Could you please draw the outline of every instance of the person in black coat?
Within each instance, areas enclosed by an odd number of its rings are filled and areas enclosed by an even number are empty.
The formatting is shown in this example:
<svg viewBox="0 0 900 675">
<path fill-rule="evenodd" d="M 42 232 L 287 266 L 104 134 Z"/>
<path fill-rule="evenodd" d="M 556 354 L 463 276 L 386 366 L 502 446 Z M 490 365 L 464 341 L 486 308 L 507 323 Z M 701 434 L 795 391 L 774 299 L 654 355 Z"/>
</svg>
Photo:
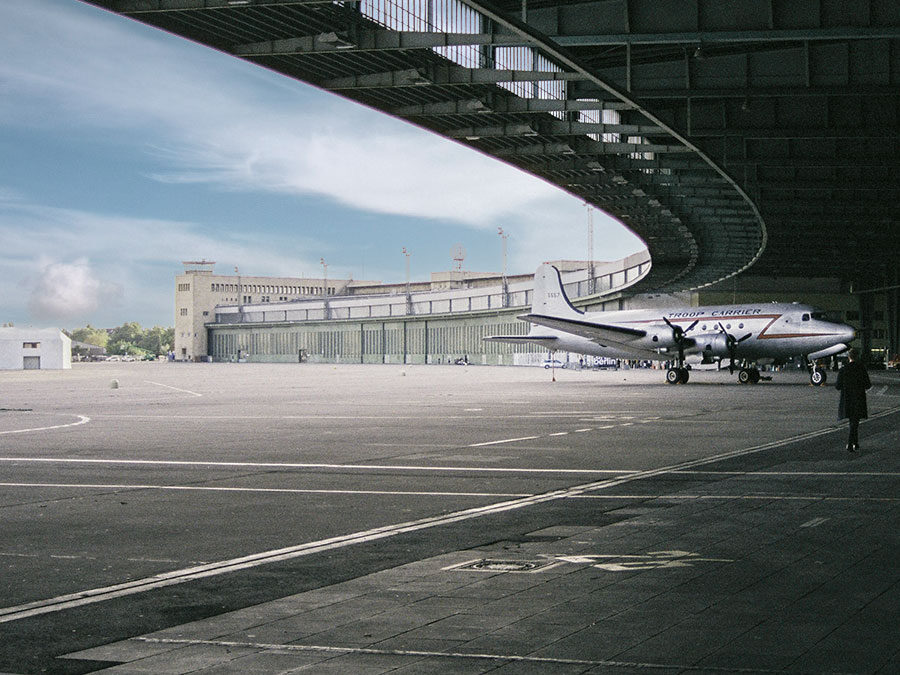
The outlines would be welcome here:
<svg viewBox="0 0 900 675">
<path fill-rule="evenodd" d="M 872 386 L 867 372 L 863 364 L 859 362 L 859 352 L 855 349 L 851 349 L 848 354 L 849 362 L 839 370 L 835 387 L 840 391 L 839 408 L 839 420 L 849 419 L 849 436 L 847 446 L 848 452 L 855 452 L 859 450 L 858 429 L 860 420 L 867 418 L 867 405 L 866 390 Z"/>
</svg>

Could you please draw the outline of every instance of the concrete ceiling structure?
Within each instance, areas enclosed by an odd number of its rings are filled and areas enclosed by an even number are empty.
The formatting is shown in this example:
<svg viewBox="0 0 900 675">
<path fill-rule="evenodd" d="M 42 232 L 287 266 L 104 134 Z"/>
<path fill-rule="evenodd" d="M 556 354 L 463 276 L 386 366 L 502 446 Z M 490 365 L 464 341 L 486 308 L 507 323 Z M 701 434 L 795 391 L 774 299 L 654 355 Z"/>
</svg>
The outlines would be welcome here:
<svg viewBox="0 0 900 675">
<path fill-rule="evenodd" d="M 745 271 L 772 276 L 833 276 L 870 287 L 896 282 L 900 225 L 900 3 L 893 0 L 361 0 L 87 0 L 93 4 L 209 46 L 419 125 L 543 178 L 626 223 L 649 246 L 654 268 L 643 288 L 669 291 L 701 288 Z"/>
</svg>

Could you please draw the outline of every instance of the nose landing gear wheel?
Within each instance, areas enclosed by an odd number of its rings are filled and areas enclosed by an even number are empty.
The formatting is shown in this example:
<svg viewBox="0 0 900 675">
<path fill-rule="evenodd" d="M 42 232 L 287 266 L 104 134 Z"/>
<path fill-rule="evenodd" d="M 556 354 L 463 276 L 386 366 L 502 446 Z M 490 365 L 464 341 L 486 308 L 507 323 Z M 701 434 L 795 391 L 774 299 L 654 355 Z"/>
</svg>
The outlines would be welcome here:
<svg viewBox="0 0 900 675">
<path fill-rule="evenodd" d="M 738 378 L 739 383 L 744 384 L 755 384 L 759 382 L 761 377 L 757 368 L 743 368 L 739 371 Z"/>
<path fill-rule="evenodd" d="M 824 386 L 827 381 L 827 375 L 825 371 L 818 368 L 814 368 L 810 374 L 810 382 L 815 386 Z"/>
</svg>

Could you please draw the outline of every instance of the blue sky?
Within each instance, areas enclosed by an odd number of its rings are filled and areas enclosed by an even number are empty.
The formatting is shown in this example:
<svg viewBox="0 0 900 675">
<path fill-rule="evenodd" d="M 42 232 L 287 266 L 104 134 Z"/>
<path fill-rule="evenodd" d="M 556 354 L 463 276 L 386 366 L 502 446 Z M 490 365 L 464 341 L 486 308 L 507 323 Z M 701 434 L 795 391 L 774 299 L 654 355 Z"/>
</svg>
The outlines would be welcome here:
<svg viewBox="0 0 900 675">
<path fill-rule="evenodd" d="M 528 272 L 547 259 L 585 259 L 587 246 L 587 212 L 582 202 L 535 178 L 430 133 L 261 68 L 73 0 L 30 0 L 0 4 L 0 312 L 0 323 L 74 328 L 88 323 L 105 328 L 136 320 L 146 326 L 173 324 L 173 280 L 182 260 L 216 260 L 216 271 L 264 275 L 320 276 L 324 257 L 330 277 L 400 281 L 405 280 L 404 246 L 409 250 L 412 279 L 427 279 L 432 271 L 452 269 L 451 247 L 461 243 L 467 251 L 465 270 L 500 271 L 503 247 L 496 228 L 508 232 L 508 272 Z M 616 221 L 595 210 L 595 256 L 601 260 L 619 259 L 644 247 Z"/>
</svg>

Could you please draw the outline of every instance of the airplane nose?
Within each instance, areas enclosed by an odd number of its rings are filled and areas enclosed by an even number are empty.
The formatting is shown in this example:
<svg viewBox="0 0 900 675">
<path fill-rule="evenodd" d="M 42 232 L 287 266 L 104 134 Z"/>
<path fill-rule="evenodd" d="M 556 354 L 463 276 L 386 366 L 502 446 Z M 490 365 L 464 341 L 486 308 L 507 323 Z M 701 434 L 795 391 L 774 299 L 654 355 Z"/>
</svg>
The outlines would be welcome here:
<svg viewBox="0 0 900 675">
<path fill-rule="evenodd" d="M 843 342 L 848 345 L 856 336 L 856 331 L 854 327 L 845 324 L 844 329 L 844 338 Z"/>
</svg>

